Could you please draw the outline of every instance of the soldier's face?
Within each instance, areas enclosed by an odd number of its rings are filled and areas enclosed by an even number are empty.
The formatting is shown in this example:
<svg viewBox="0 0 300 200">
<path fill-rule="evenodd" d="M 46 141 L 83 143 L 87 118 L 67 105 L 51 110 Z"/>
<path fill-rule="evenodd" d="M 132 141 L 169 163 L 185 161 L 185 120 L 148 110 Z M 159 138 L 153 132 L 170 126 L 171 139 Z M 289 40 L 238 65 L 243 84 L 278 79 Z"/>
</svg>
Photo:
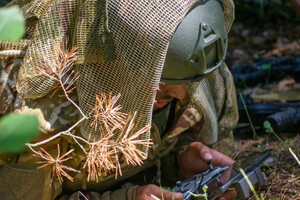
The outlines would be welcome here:
<svg viewBox="0 0 300 200">
<path fill-rule="evenodd" d="M 186 86 L 184 85 L 168 85 L 160 82 L 157 91 L 155 100 L 156 100 L 154 104 L 154 108 L 159 109 L 160 109 L 164 107 L 175 98 L 179 100 L 181 100 L 185 98 L 187 92 L 186 91 Z"/>
</svg>

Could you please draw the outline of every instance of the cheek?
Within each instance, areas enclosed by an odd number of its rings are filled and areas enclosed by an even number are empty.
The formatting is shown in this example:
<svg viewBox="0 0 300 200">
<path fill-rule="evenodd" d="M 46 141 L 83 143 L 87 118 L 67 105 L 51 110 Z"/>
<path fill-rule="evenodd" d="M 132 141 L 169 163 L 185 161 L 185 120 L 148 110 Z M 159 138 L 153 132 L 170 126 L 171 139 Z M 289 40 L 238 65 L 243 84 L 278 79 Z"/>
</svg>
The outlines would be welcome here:
<svg viewBox="0 0 300 200">
<path fill-rule="evenodd" d="M 187 93 L 187 92 L 184 86 L 180 87 L 179 87 L 172 89 L 173 90 L 169 92 L 168 95 L 172 96 L 180 100 L 184 99 L 186 97 Z"/>
<path fill-rule="evenodd" d="M 159 99 L 160 97 L 164 96 L 165 93 L 163 91 L 159 90 L 156 92 L 156 95 L 155 99 Z"/>
</svg>

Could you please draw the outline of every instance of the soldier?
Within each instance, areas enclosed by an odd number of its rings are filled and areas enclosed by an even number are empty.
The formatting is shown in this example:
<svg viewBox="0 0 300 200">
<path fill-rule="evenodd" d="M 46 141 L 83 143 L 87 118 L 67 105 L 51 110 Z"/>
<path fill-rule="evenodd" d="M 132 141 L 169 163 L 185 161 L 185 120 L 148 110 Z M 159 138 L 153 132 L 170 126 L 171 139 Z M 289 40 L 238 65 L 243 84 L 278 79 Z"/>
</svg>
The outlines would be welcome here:
<svg viewBox="0 0 300 200">
<path fill-rule="evenodd" d="M 2 43 L 3 49 L 27 50 L 19 71 L 17 86 L 18 92 L 27 98 L 21 112 L 38 113 L 43 135 L 37 139 L 51 156 L 53 168 L 43 167 L 37 170 L 38 164 L 47 154 L 37 150 L 37 145 L 29 145 L 38 156 L 33 158 L 31 150 L 26 151 L 19 157 L 2 158 L 3 164 L 0 173 L 3 177 L 11 176 L 8 185 L 6 179 L 0 180 L 0 194 L 6 198 L 25 199 L 53 199 L 64 193 L 82 190 L 96 191 L 88 193 L 75 192 L 71 196 L 63 195 L 59 199 L 80 199 L 82 195 L 90 199 L 150 199 L 163 193 L 164 199 L 182 199 L 184 195 L 161 189 L 158 185 L 148 184 L 143 186 L 124 184 L 120 190 L 115 187 L 154 165 L 157 167 L 157 181 L 165 181 L 160 176 L 166 176 L 172 181 L 185 178 L 208 169 L 207 162 L 212 162 L 213 166 L 231 166 L 234 161 L 223 153 L 230 154 L 233 145 L 228 142 L 238 118 L 235 97 L 235 92 L 230 73 L 224 62 L 227 48 L 227 35 L 233 19 L 233 2 L 229 0 L 219 0 L 145 1 L 101 1 L 95 0 L 83 2 L 78 0 L 46 1 L 14 1 L 7 6 L 19 3 L 28 23 L 27 33 L 21 46 Z M 80 122 L 82 126 L 71 133 L 82 138 L 80 142 L 70 135 L 56 136 L 57 132 L 65 130 L 81 118 L 82 119 L 92 111 L 96 96 L 99 92 L 116 94 L 121 93 L 119 101 L 123 112 L 128 113 L 138 112 L 135 122 L 138 129 L 151 124 L 151 133 L 146 131 L 140 138 L 147 142 L 151 136 L 152 146 L 139 147 L 141 152 L 146 153 L 147 157 L 140 166 L 129 165 L 121 155 L 119 159 L 122 176 L 114 177 L 118 167 L 111 171 L 97 171 L 96 175 L 91 175 L 91 169 L 85 167 L 94 143 L 90 142 L 87 146 L 77 144 L 87 140 L 98 141 L 102 136 L 99 130 L 92 127 L 93 119 L 88 118 Z M 73 94 L 67 99 L 60 96 L 64 92 L 52 94 L 48 92 L 57 86 L 55 80 L 41 74 L 39 69 L 50 61 L 49 67 L 56 61 L 54 42 L 67 37 L 72 38 L 68 45 L 77 47 L 77 59 L 74 65 L 75 70 L 80 74 L 76 81 L 77 95 Z M 57 174 L 57 165 L 64 169 L 70 169 L 72 176 Z M 59 155 L 72 155 L 72 159 L 68 157 L 67 166 L 63 165 Z M 229 179 L 230 169 L 220 178 L 223 183 Z M 222 198 L 233 199 L 234 193 L 230 192 Z M 76 109 L 71 103 L 78 101 L 80 110 Z M 25 186 L 35 189 L 27 194 Z M 111 138 L 117 140 L 119 132 Z M 56 149 L 56 143 L 61 146 Z M 49 142 L 49 138 L 56 138 Z"/>
</svg>

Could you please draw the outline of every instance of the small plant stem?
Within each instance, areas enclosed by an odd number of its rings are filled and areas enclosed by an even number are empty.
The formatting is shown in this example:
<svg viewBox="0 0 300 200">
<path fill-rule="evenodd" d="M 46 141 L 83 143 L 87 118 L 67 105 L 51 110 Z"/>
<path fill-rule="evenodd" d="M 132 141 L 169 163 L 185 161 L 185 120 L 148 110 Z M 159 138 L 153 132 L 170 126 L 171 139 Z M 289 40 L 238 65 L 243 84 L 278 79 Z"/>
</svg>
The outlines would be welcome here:
<svg viewBox="0 0 300 200">
<path fill-rule="evenodd" d="M 161 199 L 152 194 L 150 196 L 155 200 L 161 200 Z"/>
<path fill-rule="evenodd" d="M 289 148 L 289 150 L 292 155 L 299 165 L 300 167 L 300 162 L 298 158 L 294 152 L 293 152 L 291 148 Z"/>
<path fill-rule="evenodd" d="M 48 159 L 39 152 L 33 149 L 31 146 L 27 145 L 30 149 L 32 151 L 36 154 L 39 155 L 45 159 L 48 160 Z"/>
<path fill-rule="evenodd" d="M 270 130 L 270 133 L 274 134 L 275 137 L 282 143 L 284 147 L 287 147 L 286 143 L 284 143 L 284 142 L 276 133 L 271 126 L 269 132 Z"/>
<path fill-rule="evenodd" d="M 207 192 L 207 188 L 208 188 L 205 184 L 202 188 L 202 189 L 204 193 L 202 194 L 195 194 L 189 191 L 188 191 L 192 196 L 197 197 L 204 197 L 205 200 L 208 200 Z"/>
<path fill-rule="evenodd" d="M 254 140 L 258 138 L 254 127 L 250 116 L 249 114 L 243 98 L 243 97 L 241 93 L 238 94 L 240 95 L 243 105 L 244 108 L 248 119 L 252 129 L 254 136 L 253 134 L 253 138 Z"/>
<path fill-rule="evenodd" d="M 62 88 L 66 97 L 79 111 L 83 117 L 84 118 L 86 118 L 86 116 L 82 111 L 78 105 L 71 99 L 69 97 L 63 83 L 61 78 L 60 77 L 59 81 Z"/>
<path fill-rule="evenodd" d="M 88 154 L 84 147 L 81 145 L 75 137 L 72 137 L 73 139 L 79 146 L 83 151 L 85 154 Z M 84 139 L 80 137 L 78 137 L 81 139 Z M 86 142 L 88 141 L 83 140 Z"/>
<path fill-rule="evenodd" d="M 261 200 L 260 199 L 255 190 L 251 182 L 248 177 L 245 173 L 243 169 L 240 169 L 240 171 L 245 179 L 254 195 L 257 200 Z"/>
<path fill-rule="evenodd" d="M 176 199 L 175 198 L 174 196 L 175 196 L 174 190 L 173 188 L 172 195 L 172 200 Z"/>
<path fill-rule="evenodd" d="M 26 143 L 27 146 L 32 150 L 34 149 L 31 147 L 36 147 L 42 145 L 51 141 L 61 136 L 62 135 L 64 135 L 72 137 L 77 144 L 81 144 L 77 141 L 80 140 L 88 144 L 90 144 L 89 142 L 81 137 L 71 134 L 71 130 L 72 130 L 79 124 L 84 120 L 88 118 L 89 117 L 85 116 L 83 117 L 67 130 L 65 131 L 60 132 L 53 136 L 47 139 L 40 142 L 34 143 L 35 144 Z M 79 145 L 83 151 L 87 154 L 87 153 L 83 147 L 82 145 Z M 35 151 L 34 151 L 35 153 L 37 152 Z"/>
</svg>

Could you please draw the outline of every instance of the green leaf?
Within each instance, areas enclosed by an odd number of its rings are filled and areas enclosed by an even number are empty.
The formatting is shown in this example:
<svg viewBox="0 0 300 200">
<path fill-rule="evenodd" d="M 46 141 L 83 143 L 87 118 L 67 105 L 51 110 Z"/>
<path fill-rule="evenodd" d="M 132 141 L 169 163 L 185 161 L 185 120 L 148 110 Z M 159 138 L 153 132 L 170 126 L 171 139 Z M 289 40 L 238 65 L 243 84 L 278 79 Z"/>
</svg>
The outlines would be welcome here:
<svg viewBox="0 0 300 200">
<path fill-rule="evenodd" d="M 19 9 L 18 6 L 11 6 L 13 7 L 4 8 L 0 9 L 0 40 L 9 40 L 16 41 L 20 39 L 21 39 L 24 34 L 25 30 L 25 22 L 24 18 Z"/>
<path fill-rule="evenodd" d="M 261 152 L 262 152 L 266 151 L 267 147 L 266 146 L 262 146 L 259 150 Z"/>
<path fill-rule="evenodd" d="M 263 122 L 263 125 L 265 129 L 265 132 L 268 133 L 272 132 L 272 128 L 270 122 L 266 120 L 266 121 Z"/>
<path fill-rule="evenodd" d="M 34 115 L 22 114 L 11 114 L 5 116 L 0 119 L 0 151 L 7 152 L 18 152 L 22 151 L 25 146 L 25 143 L 29 142 L 31 139 L 38 135 L 39 131 L 39 123 L 37 118 L 38 117 Z"/>
<path fill-rule="evenodd" d="M 293 144 L 293 140 L 291 139 L 287 139 L 283 142 L 287 145 L 288 145 L 288 146 Z"/>
<path fill-rule="evenodd" d="M 270 64 L 262 64 L 261 67 L 262 70 L 270 70 L 272 65 Z"/>
</svg>

